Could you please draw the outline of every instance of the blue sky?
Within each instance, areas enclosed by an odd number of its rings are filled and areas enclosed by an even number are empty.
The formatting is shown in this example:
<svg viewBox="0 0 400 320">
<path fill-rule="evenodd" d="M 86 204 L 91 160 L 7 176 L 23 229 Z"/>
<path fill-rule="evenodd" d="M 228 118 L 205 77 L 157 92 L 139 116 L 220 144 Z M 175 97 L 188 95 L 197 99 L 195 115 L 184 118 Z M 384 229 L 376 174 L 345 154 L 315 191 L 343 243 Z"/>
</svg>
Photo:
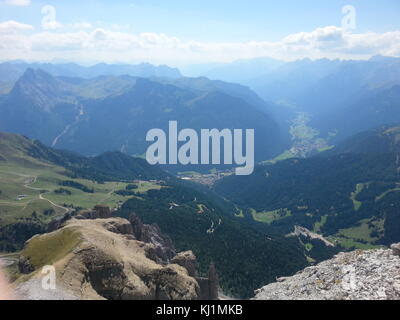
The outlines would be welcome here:
<svg viewBox="0 0 400 320">
<path fill-rule="evenodd" d="M 112 32 L 123 33 L 127 35 L 137 35 L 144 34 L 165 35 L 166 39 L 158 38 L 154 41 L 165 43 L 176 38 L 185 43 L 194 42 L 201 44 L 200 48 L 195 46 L 193 58 L 187 59 L 198 62 L 203 61 L 199 52 L 204 50 L 203 44 L 239 43 L 258 42 L 281 43 L 286 37 L 303 32 L 310 33 L 318 29 L 332 26 L 341 27 L 342 9 L 344 5 L 352 5 L 356 10 L 356 29 L 350 30 L 352 34 L 383 34 L 400 30 L 400 0 L 302 0 L 281 0 L 277 1 L 265 0 L 229 0 L 204 0 L 200 1 L 178 0 L 60 0 L 53 1 L 29 0 L 0 0 L 0 23 L 10 21 L 32 26 L 32 30 L 26 29 L 24 35 L 26 37 L 41 33 L 77 33 L 81 31 L 89 33 L 99 29 L 109 32 L 105 37 L 113 37 Z M 42 16 L 41 11 L 44 5 L 52 5 L 56 10 L 56 17 L 59 27 L 49 30 L 42 30 Z M 67 39 L 63 49 L 57 51 L 78 50 L 74 41 Z M 242 44 L 241 52 L 236 58 L 245 58 L 252 55 Z M 36 42 L 30 47 L 43 49 L 44 34 L 30 40 L 41 39 L 40 46 Z M 346 55 L 355 57 L 360 55 L 352 49 L 357 46 L 346 47 Z M 151 60 L 160 60 L 160 54 L 153 51 L 147 56 Z M 230 48 L 223 47 L 215 57 L 215 61 L 225 60 L 221 52 Z M 296 58 L 291 47 L 287 54 L 286 59 Z M 321 53 L 321 46 L 317 44 L 318 53 L 314 52 L 311 56 L 325 55 Z M 42 53 L 35 55 L 30 52 L 32 59 L 46 56 Z M 226 54 L 226 60 L 234 60 L 234 54 Z M 276 50 L 275 55 L 284 54 L 271 45 L 270 50 Z M 397 48 L 390 47 L 385 51 L 397 53 Z M 204 56 L 203 60 L 212 61 L 212 55 Z M 92 41 L 84 44 L 81 49 L 92 45 Z M 260 56 L 262 51 L 253 52 L 253 56 Z M 133 60 L 141 58 L 135 53 Z M 73 42 L 71 48 L 67 48 L 67 44 Z M 56 57 L 53 51 L 48 57 Z M 332 52 L 327 52 L 327 56 L 334 56 Z M 45 44 L 50 47 L 48 37 Z M 2 29 L 9 30 L 8 24 Z M 79 56 L 74 52 L 75 60 Z M 296 47 L 296 54 L 301 51 Z M 120 60 L 127 60 L 122 55 Z M 365 47 L 361 55 L 366 53 Z M 169 57 L 174 55 L 169 51 Z M 84 52 L 80 56 L 83 60 Z M 121 50 L 126 48 L 121 45 Z"/>
</svg>

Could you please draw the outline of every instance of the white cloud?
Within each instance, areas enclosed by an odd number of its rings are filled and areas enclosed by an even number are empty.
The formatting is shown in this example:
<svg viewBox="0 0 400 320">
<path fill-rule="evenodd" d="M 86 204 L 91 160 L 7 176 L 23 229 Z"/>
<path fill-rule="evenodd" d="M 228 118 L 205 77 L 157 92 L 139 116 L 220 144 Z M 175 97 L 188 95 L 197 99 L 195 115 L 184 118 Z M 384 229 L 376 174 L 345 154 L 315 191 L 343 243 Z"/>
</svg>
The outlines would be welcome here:
<svg viewBox="0 0 400 320">
<path fill-rule="evenodd" d="M 93 25 L 91 23 L 87 22 L 80 22 L 72 24 L 72 27 L 75 29 L 92 29 L 93 27 Z"/>
<path fill-rule="evenodd" d="M 3 22 L 0 23 L 0 34 L 3 33 L 11 34 L 16 33 L 21 31 L 25 31 L 34 30 L 34 27 L 30 25 L 21 23 L 11 20 Z"/>
<path fill-rule="evenodd" d="M 302 32 L 290 35 L 277 42 L 261 41 L 239 42 L 203 42 L 191 40 L 186 40 L 160 33 L 145 33 L 137 34 L 100 28 L 93 29 L 85 28 L 72 32 L 48 31 L 22 35 L 13 33 L 12 30 L 31 30 L 32 26 L 25 25 L 9 21 L 0 24 L 0 55 L 5 59 L 21 59 L 27 56 L 37 60 L 48 60 L 60 58 L 77 61 L 131 62 L 148 61 L 155 63 L 164 63 L 177 64 L 218 61 L 225 62 L 242 59 L 266 56 L 287 60 L 292 60 L 308 57 L 314 59 L 318 58 L 367 59 L 373 55 L 379 54 L 394 56 L 400 56 L 400 31 L 381 33 L 365 33 L 361 34 L 351 33 L 339 27 L 331 26 L 320 28 L 310 32 Z"/>
<path fill-rule="evenodd" d="M 31 0 L 5 0 L 4 3 L 4 4 L 12 6 L 27 6 L 31 5 Z"/>
</svg>

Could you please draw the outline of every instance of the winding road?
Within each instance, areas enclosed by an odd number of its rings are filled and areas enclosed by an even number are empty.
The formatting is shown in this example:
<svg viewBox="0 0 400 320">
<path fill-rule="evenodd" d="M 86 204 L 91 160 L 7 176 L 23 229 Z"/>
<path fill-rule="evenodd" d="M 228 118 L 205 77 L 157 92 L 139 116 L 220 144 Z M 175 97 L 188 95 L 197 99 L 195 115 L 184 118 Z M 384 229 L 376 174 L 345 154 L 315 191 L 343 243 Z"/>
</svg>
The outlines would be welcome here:
<svg viewBox="0 0 400 320">
<path fill-rule="evenodd" d="M 46 190 L 46 192 L 42 193 L 43 189 L 39 188 L 32 187 L 31 185 L 35 183 L 36 183 L 38 177 L 36 176 L 32 176 L 18 173 L 14 172 L 8 172 L 6 173 L 11 174 L 26 178 L 31 180 L 25 182 L 22 186 L 31 190 L 38 191 L 39 191 L 39 194 L 38 199 L 41 200 L 46 201 L 52 205 L 54 207 L 64 210 L 64 214 L 70 212 L 70 209 L 56 204 L 50 200 L 44 197 L 43 195 L 47 193 L 50 193 L 51 191 Z M 27 202 L 22 210 L 23 211 L 29 204 L 30 203 L 36 199 L 33 199 Z"/>
</svg>

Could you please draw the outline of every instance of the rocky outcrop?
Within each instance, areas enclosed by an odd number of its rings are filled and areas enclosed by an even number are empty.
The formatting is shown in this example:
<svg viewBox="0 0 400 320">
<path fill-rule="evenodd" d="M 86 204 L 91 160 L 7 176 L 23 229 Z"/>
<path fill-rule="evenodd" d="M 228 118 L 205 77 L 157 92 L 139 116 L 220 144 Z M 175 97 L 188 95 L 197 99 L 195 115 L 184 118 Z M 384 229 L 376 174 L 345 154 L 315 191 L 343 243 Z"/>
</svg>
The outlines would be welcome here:
<svg viewBox="0 0 400 320">
<path fill-rule="evenodd" d="M 278 282 L 268 285 L 261 289 L 256 291 L 256 300 L 400 300 L 400 258 L 399 251 L 400 245 L 398 244 L 389 249 L 382 249 L 366 251 L 356 251 L 348 253 L 340 253 L 332 259 L 321 263 L 315 266 L 309 267 L 292 277 L 278 279 Z"/>
<path fill-rule="evenodd" d="M 393 244 L 391 247 L 392 251 L 393 249 L 393 254 L 399 256 L 400 256 L 400 243 L 396 243 L 398 244 Z"/>
<path fill-rule="evenodd" d="M 186 252 L 178 253 L 171 261 L 171 263 L 179 265 L 183 267 L 187 270 L 189 275 L 192 277 L 196 277 L 197 275 L 197 269 L 198 265 L 196 257 L 191 250 Z"/>
<path fill-rule="evenodd" d="M 75 217 L 69 213 L 48 227 L 52 232 L 39 236 L 35 236 L 26 243 L 18 264 L 20 272 L 29 276 L 15 289 L 20 298 L 40 300 L 51 299 L 65 300 L 78 299 L 149 299 L 154 300 L 187 299 L 218 300 L 218 278 L 215 266 L 211 264 L 208 278 L 197 277 L 197 260 L 194 254 L 190 251 L 177 254 L 170 238 L 162 233 L 157 225 L 146 225 L 133 213 L 128 220 L 120 218 L 105 218 L 112 213 L 104 207 L 97 206 L 92 210 L 79 213 Z M 40 269 L 46 265 L 55 265 L 57 272 L 57 289 L 50 291 L 42 290 Z"/>
<path fill-rule="evenodd" d="M 198 281 L 200 288 L 200 300 L 218 300 L 219 298 L 219 282 L 218 278 L 217 271 L 213 262 L 210 266 L 207 278 L 201 277 L 197 277 L 196 280 Z"/>
<path fill-rule="evenodd" d="M 136 239 L 143 242 L 147 243 L 151 243 L 155 248 L 149 254 L 159 263 L 167 263 L 176 255 L 176 251 L 173 244 L 171 239 L 166 235 L 162 233 L 158 225 L 156 224 L 149 225 L 143 224 L 141 220 L 134 213 L 129 217 L 129 221 L 132 226 L 133 230 L 133 234 Z"/>
<path fill-rule="evenodd" d="M 56 268 L 57 282 L 57 296 L 61 299 L 80 299 L 141 300 L 147 299 L 156 300 L 176 300 L 199 299 L 201 291 L 198 282 L 191 275 L 194 271 L 178 264 L 168 263 L 164 260 L 166 252 L 171 253 L 173 248 L 166 250 L 161 248 L 166 238 L 161 234 L 157 234 L 158 229 L 143 225 L 138 219 L 133 218 L 133 224 L 127 220 L 119 218 L 93 220 L 83 219 L 72 219 L 68 221 L 59 229 L 54 232 L 35 237 L 28 241 L 22 253 L 20 262 L 21 270 L 28 274 L 17 288 L 17 292 L 25 299 L 46 299 L 50 294 L 44 291 L 40 294 L 40 280 L 43 276 L 41 272 L 43 266 L 52 265 Z"/>
<path fill-rule="evenodd" d="M 91 210 L 80 211 L 76 217 L 78 219 L 105 219 L 110 218 L 112 217 L 112 213 L 111 209 L 107 206 L 97 205 Z"/>
</svg>

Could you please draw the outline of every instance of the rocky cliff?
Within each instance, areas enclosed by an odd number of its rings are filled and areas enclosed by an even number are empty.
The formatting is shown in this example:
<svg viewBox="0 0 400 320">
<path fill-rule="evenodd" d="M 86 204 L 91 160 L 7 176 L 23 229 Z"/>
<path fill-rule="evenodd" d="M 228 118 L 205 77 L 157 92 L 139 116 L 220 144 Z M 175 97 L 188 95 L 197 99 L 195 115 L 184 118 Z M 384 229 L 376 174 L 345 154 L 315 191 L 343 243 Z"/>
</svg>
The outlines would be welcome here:
<svg viewBox="0 0 400 320">
<path fill-rule="evenodd" d="M 256 300 L 400 300 L 400 244 L 392 246 L 392 249 L 384 249 L 365 251 L 357 251 L 346 253 L 341 253 L 337 255 L 332 259 L 321 263 L 315 266 L 309 267 L 292 277 L 276 279 L 278 282 L 268 285 L 256 291 Z"/>
<path fill-rule="evenodd" d="M 145 225 L 133 214 L 130 219 L 115 218 L 89 219 L 85 216 L 77 216 L 64 222 L 58 229 L 50 233 L 34 237 L 27 242 L 20 258 L 19 265 L 20 272 L 25 275 L 20 277 L 16 291 L 18 297 L 22 299 L 69 299 L 152 300 L 183 300 L 209 298 L 204 292 L 204 287 L 198 281 L 196 269 L 196 257 L 190 252 L 176 254 L 175 250 L 169 237 L 163 235 L 157 226 Z M 56 290 L 44 290 L 41 284 L 43 280 L 42 268 L 49 265 L 54 266 L 56 271 Z"/>
</svg>

